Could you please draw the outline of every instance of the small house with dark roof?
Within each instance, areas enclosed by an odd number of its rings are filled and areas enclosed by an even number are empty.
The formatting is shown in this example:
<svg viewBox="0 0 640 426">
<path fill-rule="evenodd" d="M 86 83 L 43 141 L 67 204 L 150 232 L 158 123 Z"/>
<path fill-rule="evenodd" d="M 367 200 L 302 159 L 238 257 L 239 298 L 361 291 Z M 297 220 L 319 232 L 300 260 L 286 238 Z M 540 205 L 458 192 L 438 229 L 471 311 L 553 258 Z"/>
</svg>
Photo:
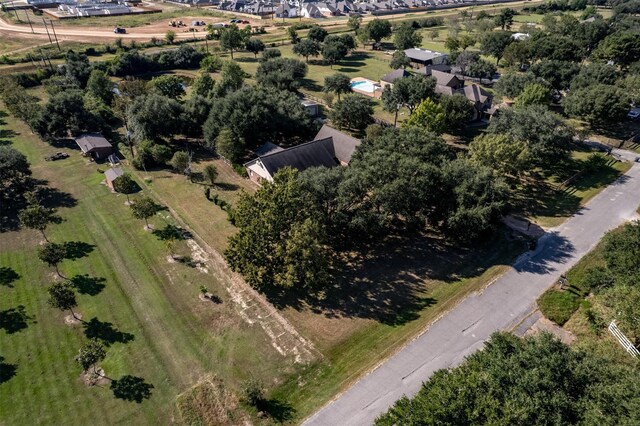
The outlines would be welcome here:
<svg viewBox="0 0 640 426">
<path fill-rule="evenodd" d="M 436 70 L 432 70 L 431 75 L 436 81 L 435 92 L 441 94 L 449 96 L 453 95 L 457 91 L 464 87 L 464 80 L 460 79 L 456 75 Z"/>
<path fill-rule="evenodd" d="M 85 156 L 90 156 L 97 160 L 107 159 L 106 158 L 113 153 L 113 147 L 101 134 L 95 133 L 87 133 L 79 136 L 75 139 L 76 143 L 80 148 Z"/>
<path fill-rule="evenodd" d="M 123 175 L 124 173 L 122 169 L 117 167 L 115 168 L 110 168 L 104 173 L 107 186 L 113 191 L 115 191 L 114 184 L 113 182 L 119 177 Z"/>
<path fill-rule="evenodd" d="M 383 90 L 387 86 L 393 87 L 393 84 L 396 80 L 407 77 L 411 75 L 409 72 L 404 69 L 400 68 L 393 71 L 387 74 L 380 78 L 380 86 Z"/>
<path fill-rule="evenodd" d="M 415 73 L 421 75 L 426 76 L 430 76 L 432 75 L 432 71 L 436 70 L 439 71 L 446 73 L 450 73 L 452 69 L 451 65 L 445 64 L 436 64 L 432 65 L 428 65 L 424 67 L 421 67 L 415 70 Z"/>
<path fill-rule="evenodd" d="M 472 84 L 468 86 L 465 86 L 461 93 L 474 105 L 474 113 L 473 120 L 477 120 L 489 117 L 492 104 L 492 95 L 478 85 Z"/>
<path fill-rule="evenodd" d="M 360 143 L 359 140 L 325 125 L 320 130 L 313 141 L 305 143 L 285 149 L 281 148 L 274 144 L 264 145 L 256 153 L 258 157 L 244 165 L 251 180 L 259 184 L 263 181 L 273 181 L 273 177 L 277 171 L 285 167 L 290 167 L 302 171 L 314 167 L 325 167 L 329 168 L 341 165 L 348 165 L 355 150 Z"/>
</svg>

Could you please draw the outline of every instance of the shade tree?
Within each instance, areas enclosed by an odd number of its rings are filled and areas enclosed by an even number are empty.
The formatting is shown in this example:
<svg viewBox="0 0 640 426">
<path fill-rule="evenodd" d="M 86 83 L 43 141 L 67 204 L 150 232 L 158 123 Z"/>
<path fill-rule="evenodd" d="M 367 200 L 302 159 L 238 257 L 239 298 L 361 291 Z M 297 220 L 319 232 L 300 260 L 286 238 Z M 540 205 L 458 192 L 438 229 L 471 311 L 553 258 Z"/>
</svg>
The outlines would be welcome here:
<svg viewBox="0 0 640 426">
<path fill-rule="evenodd" d="M 64 278 L 61 274 L 58 267 L 59 263 L 64 260 L 67 254 L 66 249 L 64 245 L 51 242 L 46 242 L 45 244 L 39 247 L 37 253 L 39 258 L 42 262 L 55 269 L 56 273 L 59 277 Z"/>
<path fill-rule="evenodd" d="M 332 75 L 325 77 L 323 91 L 330 93 L 335 93 L 338 97 L 339 101 L 341 94 L 349 93 L 352 91 L 351 84 L 351 79 L 346 75 L 341 73 L 337 73 Z"/>
<path fill-rule="evenodd" d="M 131 205 L 131 209 L 133 217 L 137 219 L 141 219 L 145 221 L 145 229 L 150 229 L 148 219 L 154 216 L 160 209 L 160 207 L 155 201 L 148 197 L 141 197 L 136 203 Z"/>
<path fill-rule="evenodd" d="M 513 39 L 510 32 L 504 31 L 494 31 L 484 35 L 482 39 L 480 48 L 482 53 L 496 58 L 496 65 L 498 65 L 500 60 L 503 56 L 505 50 L 513 41 Z"/>
<path fill-rule="evenodd" d="M 209 181 L 211 185 L 215 185 L 215 182 L 218 176 L 218 171 L 214 164 L 208 164 L 204 167 L 203 172 L 203 174 L 205 178 L 205 179 Z"/>
<path fill-rule="evenodd" d="M 348 94 L 344 97 L 335 103 L 330 113 L 331 122 L 341 129 L 348 129 L 358 131 L 363 131 L 373 120 L 373 106 L 371 101 L 367 98 L 354 94 Z"/>
<path fill-rule="evenodd" d="M 550 101 L 550 90 L 546 85 L 538 83 L 531 83 L 526 86 L 518 97 L 515 104 L 517 108 L 518 107 L 526 106 L 531 105 L 547 105 Z"/>
<path fill-rule="evenodd" d="M 474 107 L 464 95 L 456 93 L 451 96 L 443 96 L 439 102 L 442 107 L 444 115 L 443 127 L 446 132 L 454 132 L 463 130 L 468 122 L 473 118 L 474 111 Z"/>
<path fill-rule="evenodd" d="M 68 282 L 59 282 L 51 285 L 47 290 L 49 297 L 47 303 L 52 307 L 64 311 L 69 311 L 74 319 L 78 320 L 79 319 L 73 308 L 77 307 L 76 293 L 72 285 Z"/>
<path fill-rule="evenodd" d="M 75 359 L 85 373 L 91 369 L 92 373 L 104 377 L 104 375 L 98 373 L 96 368 L 97 364 L 104 360 L 106 357 L 106 350 L 104 345 L 97 339 L 93 338 L 79 349 L 78 355 L 76 355 Z"/>
<path fill-rule="evenodd" d="M 532 65 L 529 70 L 530 73 L 539 78 L 556 90 L 565 90 L 569 88 L 572 80 L 580 70 L 580 67 L 577 63 L 564 61 L 546 60 L 542 60 Z"/>
<path fill-rule="evenodd" d="M 543 106 L 534 105 L 518 108 L 509 108 L 504 110 L 492 119 L 487 129 L 487 133 L 507 135 L 512 140 L 526 142 L 534 163 L 542 167 L 547 167 L 550 162 L 566 159 L 573 144 L 574 130 L 560 117 Z"/>
<path fill-rule="evenodd" d="M 378 43 L 383 39 L 391 36 L 392 32 L 392 26 L 390 21 L 382 19 L 376 18 L 367 23 L 362 30 L 363 32 L 369 40 L 372 40 Z"/>
<path fill-rule="evenodd" d="M 438 134 L 443 132 L 445 119 L 444 108 L 430 98 L 427 98 L 422 101 L 412 113 L 406 123 L 406 125 L 423 127 L 429 131 Z"/>
<path fill-rule="evenodd" d="M 313 211 L 298 179 L 298 170 L 283 168 L 275 174 L 273 182 L 265 182 L 254 195 L 242 194 L 234 210 L 234 219 L 239 231 L 230 238 L 225 256 L 232 269 L 242 274 L 250 285 L 263 288 L 274 287 L 286 288 L 297 287 L 312 289 L 326 284 L 329 278 L 328 269 L 330 255 L 325 245 L 323 231 L 313 217 Z"/>
<path fill-rule="evenodd" d="M 393 53 L 392 58 L 389 66 L 393 69 L 397 69 L 402 68 L 404 69 L 411 65 L 411 61 L 405 53 L 404 51 L 398 50 Z"/>
<path fill-rule="evenodd" d="M 248 38 L 248 34 L 243 30 L 239 29 L 237 25 L 231 24 L 230 26 L 225 28 L 221 30 L 220 37 L 220 46 L 221 48 L 230 52 L 231 59 L 233 59 L 233 53 L 238 50 L 244 47 L 245 43 Z"/>
<path fill-rule="evenodd" d="M 257 58 L 258 53 L 264 51 L 266 46 L 262 40 L 257 38 L 250 38 L 246 41 L 245 45 L 245 49 L 250 52 L 254 54 L 254 58 Z"/>
<path fill-rule="evenodd" d="M 49 224 L 54 222 L 55 218 L 54 212 L 52 209 L 42 206 L 35 198 L 26 208 L 20 211 L 19 216 L 20 223 L 23 227 L 35 230 L 40 231 L 45 241 L 49 242 L 47 237 L 45 231 Z"/>
<path fill-rule="evenodd" d="M 533 167 L 534 163 L 526 142 L 512 140 L 509 136 L 502 134 L 484 134 L 473 139 L 469 146 L 469 157 L 472 162 L 484 166 L 489 167 L 501 174 L 499 175 L 517 177 L 528 171 Z"/>
<path fill-rule="evenodd" d="M 625 119 L 630 107 L 630 98 L 624 91 L 614 86 L 602 84 L 589 85 L 591 86 L 576 89 L 569 92 L 562 102 L 565 111 L 569 116 L 583 118 L 591 124 L 598 126 L 609 125 L 613 123 L 617 123 Z"/>
<path fill-rule="evenodd" d="M 318 40 L 310 38 L 302 40 L 298 43 L 293 46 L 293 53 L 300 56 L 304 57 L 307 63 L 310 55 L 315 57 L 320 54 L 322 50 L 322 46 Z"/>
<path fill-rule="evenodd" d="M 155 92 L 162 96 L 164 96 L 173 99 L 179 99 L 186 94 L 182 78 L 176 75 L 161 75 L 163 76 L 154 77 L 149 83 L 150 90 Z"/>
<path fill-rule="evenodd" d="M 319 42 L 317 43 L 322 43 L 328 35 L 328 31 L 322 27 L 318 25 L 313 25 L 309 30 L 307 34 L 308 38 L 312 40 Z"/>
<path fill-rule="evenodd" d="M 273 87 L 282 90 L 294 91 L 298 89 L 302 80 L 306 75 L 308 69 L 306 64 L 298 60 L 291 58 L 278 58 L 265 61 L 260 63 L 256 72 L 256 81 L 261 85 L 267 87 Z"/>
<path fill-rule="evenodd" d="M 613 362 L 601 355 L 568 346 L 548 332 L 522 339 L 509 333 L 494 333 L 481 350 L 469 355 L 459 367 L 436 371 L 413 398 L 403 397 L 388 411 L 376 419 L 375 426 L 431 424 L 483 424 L 493 422 L 504 424 L 542 424 L 553 418 L 559 424 L 586 424 L 595 419 L 603 423 L 634 423 L 637 419 L 637 411 L 626 407 L 636 406 L 640 399 L 632 384 L 640 380 L 639 370 Z"/>
<path fill-rule="evenodd" d="M 406 22 L 399 25 L 394 29 L 393 38 L 394 45 L 397 50 L 403 51 L 410 48 L 413 48 L 420 45 L 422 41 L 422 35 L 409 23 Z"/>
<path fill-rule="evenodd" d="M 127 199 L 127 204 L 131 204 L 130 203 L 129 195 L 139 190 L 139 186 L 133 179 L 129 173 L 125 173 L 116 178 L 113 182 L 113 186 L 115 191 L 125 195 Z"/>
</svg>

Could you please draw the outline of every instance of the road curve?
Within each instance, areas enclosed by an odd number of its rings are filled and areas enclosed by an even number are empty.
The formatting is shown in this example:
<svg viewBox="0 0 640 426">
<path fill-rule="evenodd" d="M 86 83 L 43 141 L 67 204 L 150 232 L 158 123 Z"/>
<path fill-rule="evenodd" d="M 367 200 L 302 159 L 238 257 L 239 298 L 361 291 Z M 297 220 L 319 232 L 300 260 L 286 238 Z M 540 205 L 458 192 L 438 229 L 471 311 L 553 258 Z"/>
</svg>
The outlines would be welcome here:
<svg viewBox="0 0 640 426">
<path fill-rule="evenodd" d="M 412 396 L 420 389 L 421 384 L 437 370 L 454 366 L 462 362 L 466 356 L 483 347 L 484 343 L 494 331 L 511 329 L 534 310 L 537 298 L 582 257 L 595 246 L 606 232 L 636 217 L 636 210 L 640 204 L 640 164 L 634 163 L 633 167 L 623 176 L 595 197 L 577 213 L 563 224 L 553 229 L 540 239 L 536 251 L 523 254 L 509 271 L 482 292 L 471 295 L 429 328 L 421 335 L 304 422 L 305 426 L 352 426 L 369 425 L 403 395 Z M 636 158 L 626 153 L 626 158 Z"/>
</svg>

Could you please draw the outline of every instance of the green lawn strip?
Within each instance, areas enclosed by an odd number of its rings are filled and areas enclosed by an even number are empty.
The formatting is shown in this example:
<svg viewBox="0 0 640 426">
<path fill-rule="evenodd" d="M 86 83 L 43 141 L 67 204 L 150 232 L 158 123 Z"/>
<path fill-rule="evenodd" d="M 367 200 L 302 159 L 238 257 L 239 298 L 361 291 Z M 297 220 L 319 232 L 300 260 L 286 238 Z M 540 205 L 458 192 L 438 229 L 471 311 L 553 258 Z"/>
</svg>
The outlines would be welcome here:
<svg viewBox="0 0 640 426">
<path fill-rule="evenodd" d="M 73 359 L 85 339 L 82 327 L 72 328 L 63 323 L 63 314 L 48 307 L 46 287 L 52 280 L 52 270 L 39 262 L 35 256 L 39 235 L 30 231 L 11 232 L 0 235 L 2 245 L 1 264 L 15 269 L 23 278 L 12 288 L 1 287 L 0 311 L 22 305 L 37 322 L 16 333 L 10 334 L 0 331 L 0 354 L 18 367 L 16 376 L 0 386 L 0 412 L 9 413 L 8 424 L 63 423 L 71 413 L 83 423 L 112 424 L 125 421 L 141 423 L 166 422 L 171 416 L 174 397 L 208 370 L 229 381 L 233 389 L 251 374 L 268 382 L 279 374 L 284 360 L 277 355 L 259 328 L 245 326 L 221 288 L 212 278 L 184 265 L 167 263 L 165 245 L 141 228 L 143 223 L 132 218 L 122 196 L 111 194 L 100 182 L 103 177 L 74 150 L 70 159 L 53 163 L 43 163 L 43 154 L 60 149 L 48 146 L 29 134 L 24 125 L 7 116 L 8 127 L 23 134 L 13 140 L 14 146 L 27 154 L 33 165 L 35 177 L 48 179 L 53 187 L 70 192 L 79 200 L 77 206 L 59 211 L 65 222 L 52 226 L 48 233 L 53 241 L 82 241 L 97 246 L 87 257 L 73 261 L 65 260 L 59 267 L 66 276 L 84 274 L 105 278 L 105 288 L 96 296 L 78 295 L 78 310 L 87 321 L 95 317 L 134 337 L 129 343 L 113 343 L 102 365 L 109 376 L 117 378 L 125 374 L 138 375 L 155 386 L 152 398 L 140 405 L 115 399 L 107 387 L 87 389 L 78 379 L 80 371 Z M 203 283 L 223 299 L 224 303 L 214 308 L 197 300 L 198 288 Z M 164 226 L 165 220 L 160 215 L 152 221 L 157 227 Z"/>
<path fill-rule="evenodd" d="M 423 331 L 426 326 L 441 315 L 454 307 L 469 294 L 482 288 L 504 272 L 507 267 L 523 249 L 522 243 L 498 238 L 492 245 L 494 251 L 484 251 L 472 264 L 458 265 L 459 270 L 483 268 L 489 267 L 484 272 L 471 278 L 465 278 L 449 282 L 435 281 L 423 291 L 422 296 L 435 299 L 436 303 L 419 311 L 417 319 L 400 326 L 386 325 L 375 321 L 358 330 L 342 343 L 335 345 L 325 352 L 326 359 L 309 367 L 272 392 L 272 397 L 287 401 L 295 410 L 295 419 L 300 420 L 309 415 L 374 367 L 382 360 L 390 356 L 404 345 Z"/>
<path fill-rule="evenodd" d="M 530 182 L 526 185 L 518 188 L 514 198 L 516 204 L 515 213 L 525 216 L 534 222 L 541 226 L 549 228 L 559 225 L 572 215 L 606 187 L 632 168 L 630 163 L 617 161 L 610 159 L 607 165 L 595 171 L 586 172 L 575 180 L 564 187 L 560 187 L 561 183 L 584 168 L 584 163 L 592 152 L 576 151 L 572 153 L 573 163 L 570 169 L 565 169 L 561 178 L 556 173 L 546 177 L 544 181 Z"/>
<path fill-rule="evenodd" d="M 570 318 L 580 305 L 581 297 L 575 293 L 563 290 L 550 289 L 543 294 L 538 300 L 538 306 L 543 315 L 560 326 L 564 325 Z"/>
<path fill-rule="evenodd" d="M 603 254 L 603 244 L 601 241 L 598 245 L 588 253 L 573 267 L 566 274 L 567 282 L 562 289 L 554 288 L 547 290 L 538 300 L 538 306 L 545 317 L 562 326 L 567 322 L 580 306 L 583 299 L 589 294 L 590 290 L 584 283 L 584 279 L 589 269 L 605 265 Z"/>
</svg>

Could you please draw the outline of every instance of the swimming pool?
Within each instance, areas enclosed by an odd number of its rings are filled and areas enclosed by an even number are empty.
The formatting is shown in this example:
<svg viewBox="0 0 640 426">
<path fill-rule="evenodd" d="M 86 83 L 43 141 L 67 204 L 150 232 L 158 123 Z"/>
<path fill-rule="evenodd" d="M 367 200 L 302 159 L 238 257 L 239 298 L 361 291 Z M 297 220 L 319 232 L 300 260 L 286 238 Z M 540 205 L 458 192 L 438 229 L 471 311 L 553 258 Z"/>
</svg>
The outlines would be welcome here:
<svg viewBox="0 0 640 426">
<path fill-rule="evenodd" d="M 350 83 L 352 89 L 357 89 L 357 90 L 369 93 L 374 93 L 377 88 L 378 90 L 378 86 L 371 81 L 363 80 L 365 81 L 355 81 Z"/>
</svg>

